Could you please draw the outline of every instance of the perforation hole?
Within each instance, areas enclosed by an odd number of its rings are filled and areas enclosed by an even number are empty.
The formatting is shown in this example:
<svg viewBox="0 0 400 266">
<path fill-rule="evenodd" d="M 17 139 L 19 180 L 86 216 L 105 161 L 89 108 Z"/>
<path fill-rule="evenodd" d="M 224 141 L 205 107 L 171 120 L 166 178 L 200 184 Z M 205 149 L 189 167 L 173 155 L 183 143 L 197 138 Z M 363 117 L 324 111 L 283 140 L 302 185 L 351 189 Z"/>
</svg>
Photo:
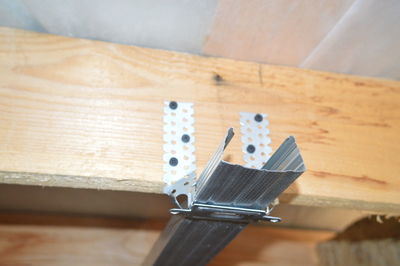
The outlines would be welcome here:
<svg viewBox="0 0 400 266">
<path fill-rule="evenodd" d="M 182 194 L 180 196 L 179 194 L 176 198 L 176 199 L 182 207 L 183 208 L 188 208 L 188 197 L 186 195 Z"/>
</svg>

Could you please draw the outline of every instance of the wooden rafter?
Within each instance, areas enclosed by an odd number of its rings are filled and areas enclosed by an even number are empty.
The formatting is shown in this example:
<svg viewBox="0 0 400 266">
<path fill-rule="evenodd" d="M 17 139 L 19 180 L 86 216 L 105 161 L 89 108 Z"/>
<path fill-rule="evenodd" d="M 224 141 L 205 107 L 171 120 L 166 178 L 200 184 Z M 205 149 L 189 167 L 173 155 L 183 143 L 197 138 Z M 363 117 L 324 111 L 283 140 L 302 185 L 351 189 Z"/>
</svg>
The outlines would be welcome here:
<svg viewBox="0 0 400 266">
<path fill-rule="evenodd" d="M 164 100 L 188 101 L 195 103 L 196 137 L 198 168 L 202 169 L 228 126 L 239 128 L 239 111 L 268 112 L 273 149 L 288 135 L 295 135 L 302 151 L 308 170 L 283 196 L 281 200 L 296 204 L 344 207 L 383 212 L 398 212 L 400 208 L 400 180 L 398 176 L 400 169 L 400 145 L 398 141 L 400 134 L 400 82 L 337 74 L 192 55 L 42 34 L 0 27 L 0 182 L 7 183 L 136 191 L 161 193 L 162 187 L 162 106 Z M 236 137 L 227 152 L 230 161 L 241 163 L 240 138 Z"/>
</svg>

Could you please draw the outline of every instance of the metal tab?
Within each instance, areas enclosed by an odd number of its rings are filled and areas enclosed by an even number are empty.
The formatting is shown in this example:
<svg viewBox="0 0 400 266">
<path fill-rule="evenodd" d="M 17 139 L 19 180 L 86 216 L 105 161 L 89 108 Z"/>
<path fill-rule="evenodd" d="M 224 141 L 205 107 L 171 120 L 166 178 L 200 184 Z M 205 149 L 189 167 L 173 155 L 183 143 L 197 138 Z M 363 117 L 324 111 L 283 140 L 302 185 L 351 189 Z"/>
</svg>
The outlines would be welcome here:
<svg viewBox="0 0 400 266">
<path fill-rule="evenodd" d="M 267 114 L 244 112 L 240 112 L 240 120 L 242 137 L 241 138 L 242 144 L 243 158 L 246 167 L 249 167 L 259 169 L 265 164 L 270 157 L 272 150 L 270 146 L 271 140 L 269 137 L 269 130 L 268 128 L 269 122 L 267 119 Z"/>
<path fill-rule="evenodd" d="M 164 137 L 163 137 L 165 144 L 163 145 L 164 153 L 163 157 L 164 163 L 163 169 L 164 171 L 163 181 L 169 185 L 174 183 L 183 177 L 190 175 L 195 172 L 196 168 L 195 146 L 194 145 L 195 140 L 194 133 L 194 117 L 193 104 L 180 102 L 170 101 L 172 102 L 164 102 Z"/>
<path fill-rule="evenodd" d="M 173 184 L 168 185 L 164 187 L 164 191 L 163 192 L 171 197 L 176 207 L 183 209 L 182 202 L 179 202 L 178 197 L 182 195 L 186 196 L 186 202 L 189 209 L 192 206 L 194 194 L 195 190 L 196 178 L 195 172 L 193 172 L 188 175 L 180 179 Z"/>
</svg>

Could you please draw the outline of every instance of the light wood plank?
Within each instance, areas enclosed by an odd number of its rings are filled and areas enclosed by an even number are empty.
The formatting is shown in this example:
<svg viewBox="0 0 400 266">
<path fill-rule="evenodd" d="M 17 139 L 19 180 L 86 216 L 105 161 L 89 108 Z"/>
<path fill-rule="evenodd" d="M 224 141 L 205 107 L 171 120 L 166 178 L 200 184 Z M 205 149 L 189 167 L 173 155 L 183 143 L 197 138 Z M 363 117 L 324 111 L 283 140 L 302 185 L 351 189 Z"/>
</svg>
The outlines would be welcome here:
<svg viewBox="0 0 400 266">
<path fill-rule="evenodd" d="M 41 34 L 12 29 L 0 28 L 0 182 L 7 183 L 106 189 L 161 193 L 162 183 L 162 101 L 171 99 L 195 103 L 196 134 L 198 166 L 201 170 L 226 129 L 231 126 L 239 128 L 239 111 L 265 112 L 269 114 L 271 136 L 274 149 L 289 135 L 295 135 L 309 170 L 282 196 L 282 201 L 297 204 L 344 207 L 384 212 L 398 212 L 400 204 L 399 190 L 400 148 L 398 141 L 400 130 L 400 82 L 366 78 L 206 57 Z M 227 153 L 231 161 L 241 163 L 240 138 L 236 136 Z"/>
<path fill-rule="evenodd" d="M 332 241 L 324 243 L 317 247 L 320 266 L 346 266 L 350 265 L 355 266 L 374 266 L 379 265 L 386 266 L 399 265 L 400 255 L 400 240 L 393 238 L 388 238 L 386 239 L 381 239 L 357 241 Z"/>
<path fill-rule="evenodd" d="M 91 189 L 83 189 L 59 187 L 45 187 L 22 185 L 4 184 L 0 184 L 0 211 L 24 212 L 28 211 L 31 212 L 82 215 L 91 215 L 115 217 L 136 217 L 152 219 L 166 219 L 170 217 L 169 210 L 174 206 L 166 194 L 143 193 L 126 191 L 95 190 Z M 367 215 L 364 211 L 345 209 L 293 205 L 289 204 L 280 204 L 273 209 L 272 215 L 284 218 L 282 222 L 271 225 L 306 229 L 313 229 L 337 231 L 341 231 L 356 220 Z"/>
<path fill-rule="evenodd" d="M 58 216 L 53 217 L 49 216 L 44 217 L 21 215 L 12 215 L 8 222 L 18 222 L 22 218 L 26 221 L 21 224 L 0 224 L 0 265 L 140 265 L 160 233 L 162 223 L 155 221 L 143 221 L 96 218 L 78 218 Z M 323 231 L 281 229 L 258 226 L 249 226 L 237 238 L 212 261 L 211 265 L 267 265 L 317 265 L 316 243 L 332 238 L 334 233 Z M 5 223 L 5 218 L 0 215 L 0 219 Z M 33 222 L 31 226 L 26 220 Z"/>
</svg>

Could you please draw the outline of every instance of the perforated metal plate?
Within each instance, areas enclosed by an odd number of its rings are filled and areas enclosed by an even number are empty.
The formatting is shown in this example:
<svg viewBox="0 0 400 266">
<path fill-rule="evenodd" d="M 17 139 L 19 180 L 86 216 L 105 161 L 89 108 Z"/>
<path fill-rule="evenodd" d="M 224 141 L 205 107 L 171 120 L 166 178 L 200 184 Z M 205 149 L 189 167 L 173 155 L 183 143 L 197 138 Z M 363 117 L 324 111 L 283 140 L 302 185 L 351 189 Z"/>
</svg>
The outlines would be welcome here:
<svg viewBox="0 0 400 266">
<path fill-rule="evenodd" d="M 164 173 L 163 179 L 165 183 L 172 184 L 181 178 L 188 175 L 196 170 L 196 165 L 195 148 L 194 144 L 195 140 L 194 133 L 194 112 L 192 103 L 185 103 L 172 101 L 170 102 L 164 102 L 164 146 L 163 144 L 164 153 L 163 157 L 164 163 L 163 169 Z"/>
<path fill-rule="evenodd" d="M 267 119 L 267 114 L 244 112 L 240 112 L 240 120 L 242 137 L 241 138 L 242 144 L 243 158 L 246 167 L 249 167 L 259 169 L 267 162 L 270 157 L 272 150 L 270 146 L 271 140 L 269 137 L 269 130 L 268 128 L 269 122 Z"/>
</svg>

